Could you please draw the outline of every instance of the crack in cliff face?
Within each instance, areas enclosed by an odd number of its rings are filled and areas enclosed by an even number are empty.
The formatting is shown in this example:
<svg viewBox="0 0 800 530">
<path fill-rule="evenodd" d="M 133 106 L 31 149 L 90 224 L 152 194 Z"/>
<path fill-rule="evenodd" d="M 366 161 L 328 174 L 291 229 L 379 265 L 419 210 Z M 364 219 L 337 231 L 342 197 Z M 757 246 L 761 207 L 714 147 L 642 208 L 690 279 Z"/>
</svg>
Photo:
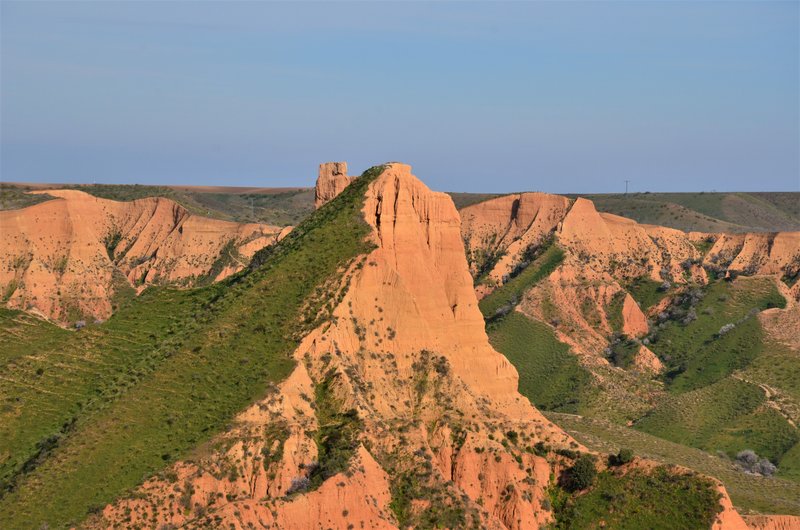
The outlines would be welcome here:
<svg viewBox="0 0 800 530">
<path fill-rule="evenodd" d="M 374 215 L 375 221 L 375 225 L 378 232 L 380 235 L 381 221 L 381 215 L 382 203 L 383 197 L 378 197 L 376 204 Z"/>
</svg>

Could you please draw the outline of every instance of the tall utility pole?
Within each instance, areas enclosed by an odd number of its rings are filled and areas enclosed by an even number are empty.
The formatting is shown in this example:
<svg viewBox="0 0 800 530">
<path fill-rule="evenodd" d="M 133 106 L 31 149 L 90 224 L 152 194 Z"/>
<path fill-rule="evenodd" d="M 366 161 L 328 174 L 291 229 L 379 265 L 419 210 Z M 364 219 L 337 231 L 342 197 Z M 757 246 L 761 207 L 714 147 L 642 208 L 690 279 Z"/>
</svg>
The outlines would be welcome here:
<svg viewBox="0 0 800 530">
<path fill-rule="evenodd" d="M 629 194 L 628 193 L 628 185 L 630 181 L 631 180 L 625 180 L 625 195 Z"/>
</svg>

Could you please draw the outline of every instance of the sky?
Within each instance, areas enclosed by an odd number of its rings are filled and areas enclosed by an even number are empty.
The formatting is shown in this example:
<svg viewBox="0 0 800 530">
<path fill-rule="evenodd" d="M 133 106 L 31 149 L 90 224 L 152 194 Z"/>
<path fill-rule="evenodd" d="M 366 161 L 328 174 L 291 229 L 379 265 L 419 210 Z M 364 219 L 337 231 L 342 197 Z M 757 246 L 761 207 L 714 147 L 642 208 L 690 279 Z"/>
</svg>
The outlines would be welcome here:
<svg viewBox="0 0 800 530">
<path fill-rule="evenodd" d="M 0 1 L 0 177 L 3 181 L 278 186 L 313 186 L 319 162 L 347 160 L 352 175 L 385 161 L 405 161 L 431 188 L 444 191 L 503 192 L 534 190 L 561 193 L 620 192 L 629 179 L 631 191 L 800 191 L 800 1 L 744 1 L 494 2 L 323 2 L 22 2 Z"/>
</svg>

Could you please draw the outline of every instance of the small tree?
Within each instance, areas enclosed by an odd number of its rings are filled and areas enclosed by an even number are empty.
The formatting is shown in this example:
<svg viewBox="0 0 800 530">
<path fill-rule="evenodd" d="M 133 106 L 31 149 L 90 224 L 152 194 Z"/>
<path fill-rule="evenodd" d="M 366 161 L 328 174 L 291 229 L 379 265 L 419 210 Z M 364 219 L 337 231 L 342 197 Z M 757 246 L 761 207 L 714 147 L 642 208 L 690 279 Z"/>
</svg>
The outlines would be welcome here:
<svg viewBox="0 0 800 530">
<path fill-rule="evenodd" d="M 566 489 L 571 492 L 583 490 L 588 488 L 594 483 L 597 473 L 595 466 L 594 458 L 589 455 L 581 455 L 570 469 L 567 470 L 565 484 Z"/>
<path fill-rule="evenodd" d="M 633 461 L 634 455 L 632 450 L 627 448 L 621 448 L 616 455 L 612 455 L 609 459 L 611 465 L 618 466 L 623 465 L 629 463 Z"/>
</svg>

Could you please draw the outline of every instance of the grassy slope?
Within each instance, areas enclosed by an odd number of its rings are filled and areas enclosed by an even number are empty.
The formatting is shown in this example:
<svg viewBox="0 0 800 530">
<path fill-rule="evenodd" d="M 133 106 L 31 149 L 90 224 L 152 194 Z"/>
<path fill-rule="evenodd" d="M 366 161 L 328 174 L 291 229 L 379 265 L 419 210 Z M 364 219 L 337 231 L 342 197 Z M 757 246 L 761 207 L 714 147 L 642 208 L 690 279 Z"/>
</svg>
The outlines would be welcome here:
<svg viewBox="0 0 800 530">
<path fill-rule="evenodd" d="M 370 248 L 363 240 L 368 228 L 360 213 L 365 186 L 380 172 L 377 168 L 367 172 L 336 199 L 318 211 L 278 245 L 264 250 L 254 258 L 255 267 L 220 284 L 188 291 L 150 289 L 101 326 L 75 333 L 56 348 L 46 348 L 16 362 L 0 385 L 4 404 L 12 404 L 0 422 L 0 454 L 3 458 L 3 478 L 14 487 L 0 498 L 0 518 L 7 528 L 37 528 L 46 521 L 51 527 L 63 527 L 83 519 L 88 511 L 109 502 L 226 427 L 234 414 L 267 391 L 268 385 L 286 376 L 292 366 L 290 355 L 301 335 L 327 317 L 324 308 L 330 296 L 321 285 L 340 274 L 343 266 Z M 40 380 L 35 373 L 38 368 L 44 369 Z"/>
<path fill-rule="evenodd" d="M 477 193 L 447 192 L 453 201 L 457 209 L 459 210 L 468 206 L 482 202 L 502 196 L 504 194 Z"/>
<path fill-rule="evenodd" d="M 549 275 L 564 259 L 564 251 L 555 244 L 551 244 L 538 258 L 514 277 L 480 301 L 478 306 L 485 317 L 490 318 L 501 308 L 510 303 L 516 303 L 524 293 L 539 281 Z"/>
<path fill-rule="evenodd" d="M 638 455 L 666 463 L 684 466 L 719 479 L 724 483 L 736 506 L 747 511 L 756 511 L 764 513 L 800 514 L 800 483 L 776 478 L 766 478 L 747 474 L 739 470 L 726 458 L 715 456 L 704 451 L 673 442 L 642 432 L 609 422 L 565 414 L 547 413 L 548 418 L 566 430 L 580 442 L 595 451 L 608 453 L 615 452 L 621 447 L 631 448 Z"/>
<path fill-rule="evenodd" d="M 687 325 L 669 321 L 657 334 L 659 339 L 649 347 L 666 362 L 668 369 L 666 380 L 670 392 L 657 407 L 635 424 L 638 429 L 674 441 L 710 451 L 723 451 L 730 455 L 744 449 L 751 449 L 777 463 L 782 476 L 793 477 L 799 468 L 793 448 L 800 442 L 800 433 L 781 411 L 770 405 L 761 384 L 770 384 L 797 399 L 797 384 L 794 378 L 781 372 L 780 365 L 797 374 L 796 361 L 786 349 L 767 342 L 755 311 L 786 304 L 771 280 L 760 278 L 741 278 L 732 283 L 718 281 L 709 286 L 704 297 L 696 306 L 697 319 Z M 718 332 L 727 323 L 737 323 L 731 331 L 719 337 Z"/>
<path fill-rule="evenodd" d="M 613 468 L 600 473 L 594 486 L 586 492 L 569 498 L 553 495 L 557 529 L 601 528 L 606 527 L 621 530 L 691 529 L 702 530 L 711 527 L 719 509 L 718 495 L 712 482 L 707 478 L 691 474 L 676 473 L 664 465 L 649 471 L 631 470 L 624 474 Z"/>
<path fill-rule="evenodd" d="M 729 375 L 735 370 L 744 368 L 762 352 L 764 339 L 763 332 L 754 312 L 771 307 L 783 307 L 786 303 L 771 280 L 764 278 L 741 278 L 732 283 L 721 281 L 711 284 L 705 291 L 705 295 L 695 308 L 697 319 L 686 325 L 671 320 L 655 333 L 657 340 L 649 347 L 664 361 L 667 368 L 667 381 L 674 392 L 683 392 L 707 386 Z M 735 324 L 734 329 L 722 336 L 717 335 L 725 324 Z"/>
<path fill-rule="evenodd" d="M 51 196 L 40 194 L 29 194 L 25 193 L 28 188 L 23 187 L 0 182 L 0 210 L 7 210 L 24 208 L 36 204 L 52 199 Z"/>
<path fill-rule="evenodd" d="M 71 334 L 67 331 L 44 320 L 21 311 L 8 309 L 0 307 L 0 354 L 0 370 L 5 370 L 6 365 L 18 358 L 42 348 L 51 348 L 59 344 Z"/>
<path fill-rule="evenodd" d="M 798 441 L 798 432 L 780 414 L 765 405 L 766 401 L 764 393 L 758 386 L 731 378 L 727 378 L 719 382 L 701 389 L 676 396 L 670 396 L 649 414 L 636 423 L 636 428 L 672 441 L 714 452 L 718 450 L 726 452 L 731 456 L 744 449 L 753 449 L 760 455 L 768 457 L 775 462 Z"/>
<path fill-rule="evenodd" d="M 314 189 L 298 189 L 237 193 L 230 193 L 184 189 L 177 189 L 165 186 L 91 184 L 93 185 L 63 185 L 67 189 L 78 189 L 98 197 L 120 201 L 129 201 L 149 197 L 164 197 L 174 200 L 194 214 L 220 219 L 241 222 L 260 222 L 279 226 L 296 225 L 313 212 Z M 25 186 L 3 184 L 0 188 L 0 210 L 21 208 L 51 199 L 46 195 L 27 195 Z"/>
<path fill-rule="evenodd" d="M 558 341 L 553 332 L 547 325 L 530 319 L 522 313 L 514 311 L 502 319 L 489 325 L 487 329 L 492 346 L 505 355 L 516 368 L 519 374 L 519 391 L 537 407 L 546 410 L 554 410 L 568 412 L 578 412 L 582 404 L 589 399 L 591 377 L 587 370 L 580 365 L 576 356 L 569 352 L 568 346 Z"/>
</svg>

